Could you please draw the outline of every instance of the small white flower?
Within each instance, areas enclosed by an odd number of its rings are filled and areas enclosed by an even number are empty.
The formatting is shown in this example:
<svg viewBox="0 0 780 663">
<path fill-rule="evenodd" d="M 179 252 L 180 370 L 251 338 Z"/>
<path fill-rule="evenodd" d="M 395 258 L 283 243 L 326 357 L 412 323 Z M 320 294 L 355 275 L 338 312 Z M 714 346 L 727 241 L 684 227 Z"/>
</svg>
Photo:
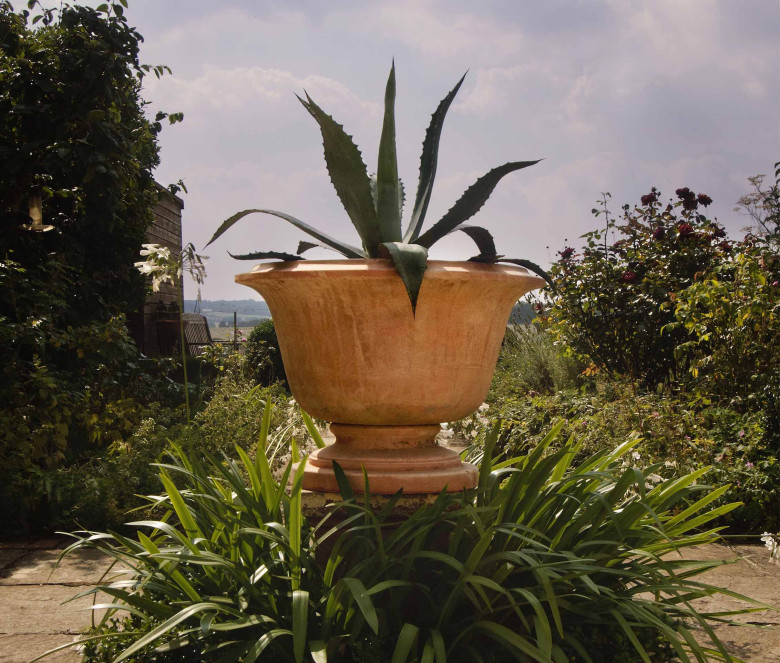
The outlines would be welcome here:
<svg viewBox="0 0 780 663">
<path fill-rule="evenodd" d="M 665 467 L 670 468 L 676 467 L 676 465 L 677 465 L 675 461 L 671 461 L 667 460 L 664 464 Z"/>
<path fill-rule="evenodd" d="M 479 412 L 483 412 L 488 410 L 489 408 L 490 407 L 488 403 L 483 403 L 479 406 L 478 410 Z"/>
<path fill-rule="evenodd" d="M 641 454 L 637 451 L 632 451 L 631 455 L 632 459 L 636 460 L 640 460 L 641 458 Z"/>
</svg>

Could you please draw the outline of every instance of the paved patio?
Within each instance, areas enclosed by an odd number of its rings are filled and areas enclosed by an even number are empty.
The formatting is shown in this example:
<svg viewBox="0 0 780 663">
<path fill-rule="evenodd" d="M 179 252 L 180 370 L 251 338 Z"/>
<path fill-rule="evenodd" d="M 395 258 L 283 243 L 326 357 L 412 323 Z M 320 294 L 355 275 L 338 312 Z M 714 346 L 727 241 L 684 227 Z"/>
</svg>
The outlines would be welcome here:
<svg viewBox="0 0 780 663">
<path fill-rule="evenodd" d="M 64 601 L 96 584 L 107 567 L 106 558 L 89 550 L 70 556 L 52 573 L 53 565 L 64 542 L 52 539 L 28 544 L 3 544 L 0 548 L 0 663 L 26 663 L 43 652 L 76 639 L 81 630 L 90 625 L 91 596 L 62 605 Z M 700 559 L 731 559 L 740 555 L 742 561 L 710 571 L 706 581 L 775 605 L 780 605 L 780 565 L 770 563 L 766 549 L 761 546 L 707 546 L 696 549 L 695 556 Z M 780 611 L 743 615 L 738 621 L 755 624 L 761 628 L 722 626 L 715 630 L 731 652 L 750 663 L 780 663 Z M 722 610 L 739 607 L 739 602 L 726 596 L 699 600 L 698 607 L 704 610 Z M 82 657 L 70 647 L 44 660 L 59 663 L 78 663 Z"/>
</svg>

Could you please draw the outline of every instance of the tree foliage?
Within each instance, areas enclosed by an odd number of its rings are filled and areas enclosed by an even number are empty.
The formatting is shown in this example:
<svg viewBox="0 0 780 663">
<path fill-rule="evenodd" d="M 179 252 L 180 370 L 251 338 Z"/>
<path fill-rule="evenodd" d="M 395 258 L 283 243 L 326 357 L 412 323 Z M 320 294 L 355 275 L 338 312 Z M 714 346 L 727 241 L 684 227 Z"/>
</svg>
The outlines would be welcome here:
<svg viewBox="0 0 780 663">
<path fill-rule="evenodd" d="M 160 76 L 164 70 L 142 65 L 138 59 L 141 36 L 125 19 L 123 3 L 93 9 L 71 5 L 31 14 L 37 3 L 29 2 L 29 10 L 17 11 L 4 0 L 0 4 L 0 336 L 3 350 L 0 385 L 0 437 L 5 442 L 0 450 L 0 503 L 15 505 L 9 512 L 20 518 L 41 489 L 41 471 L 73 456 L 79 446 L 109 442 L 112 435 L 100 426 L 123 426 L 121 415 L 110 422 L 103 421 L 109 399 L 123 399 L 122 379 L 134 371 L 135 351 L 122 324 L 121 313 L 137 308 L 143 299 L 144 280 L 132 266 L 152 217 L 152 207 L 159 194 L 151 173 L 159 161 L 157 138 L 165 113 L 149 122 L 140 95 L 142 77 L 151 71 Z M 44 226 L 54 226 L 47 232 L 36 232 L 29 226 L 39 212 Z"/>
</svg>

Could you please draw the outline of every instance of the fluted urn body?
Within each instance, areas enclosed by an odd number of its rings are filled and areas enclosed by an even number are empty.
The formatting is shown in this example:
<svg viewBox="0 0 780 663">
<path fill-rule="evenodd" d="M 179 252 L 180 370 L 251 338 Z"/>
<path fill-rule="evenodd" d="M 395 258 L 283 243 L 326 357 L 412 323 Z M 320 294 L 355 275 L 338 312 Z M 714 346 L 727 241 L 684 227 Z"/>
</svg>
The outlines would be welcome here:
<svg viewBox="0 0 780 663">
<path fill-rule="evenodd" d="M 487 395 L 509 315 L 518 297 L 545 284 L 543 280 L 518 267 L 468 262 L 429 261 L 414 314 L 401 279 L 390 260 L 305 261 L 264 264 L 236 277 L 236 282 L 250 286 L 263 296 L 272 314 L 290 388 L 299 405 L 312 416 L 329 421 L 337 442 L 309 457 L 303 484 L 307 490 L 338 492 L 332 461 L 337 461 L 354 487 L 362 489 L 364 467 L 373 493 L 392 494 L 402 487 L 405 494 L 460 490 L 476 486 L 477 468 L 460 460 L 457 454 L 436 444 L 435 437 L 441 422 L 456 420 L 474 412 Z"/>
</svg>

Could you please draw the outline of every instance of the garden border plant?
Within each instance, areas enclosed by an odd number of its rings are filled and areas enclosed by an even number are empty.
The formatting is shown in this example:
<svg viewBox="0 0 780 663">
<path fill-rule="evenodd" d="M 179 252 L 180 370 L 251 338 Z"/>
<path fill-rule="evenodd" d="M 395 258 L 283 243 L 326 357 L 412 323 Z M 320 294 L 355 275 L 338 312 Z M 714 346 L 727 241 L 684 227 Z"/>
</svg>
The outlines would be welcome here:
<svg viewBox="0 0 780 663">
<path fill-rule="evenodd" d="M 104 614 L 93 632 L 81 640 L 91 653 L 88 662 L 133 660 L 140 655 L 173 662 L 183 655 L 206 662 L 227 660 L 358 661 L 496 661 L 509 654 L 521 661 L 609 663 L 631 653 L 646 663 L 669 661 L 734 661 L 711 628 L 731 616 L 770 607 L 696 580 L 696 576 L 724 562 L 685 560 L 679 551 L 717 540 L 717 529 L 708 529 L 708 523 L 737 505 L 710 506 L 724 491 L 699 484 L 707 468 L 645 488 L 651 469 L 627 468 L 621 460 L 641 442 L 636 438 L 573 465 L 579 444 L 572 439 L 552 451 L 560 425 L 529 455 L 494 464 L 490 459 L 500 422 L 486 435 L 478 490 L 462 494 L 443 494 L 402 523 L 390 518 L 396 496 L 380 511 L 371 507 L 368 483 L 356 495 L 342 476 L 343 500 L 319 523 L 310 527 L 301 511 L 302 461 L 293 475 L 289 464 L 280 482 L 275 482 L 263 452 L 269 427 L 265 426 L 255 460 L 238 448 L 239 461 L 189 458 L 180 448 L 159 470 L 165 493 L 148 499 L 168 512 L 160 520 L 135 522 L 137 537 L 85 532 L 62 555 L 86 548 L 97 548 L 129 569 L 78 596 L 108 594 L 113 602 L 93 606 Z M 719 593 L 746 600 L 752 606 L 732 613 L 698 613 L 690 601 Z M 599 634 L 622 634 L 611 651 L 603 650 Z M 712 640 L 713 646 L 700 645 L 690 626 L 695 625 Z M 318 549 L 327 544 L 328 552 L 317 564 Z"/>
</svg>

